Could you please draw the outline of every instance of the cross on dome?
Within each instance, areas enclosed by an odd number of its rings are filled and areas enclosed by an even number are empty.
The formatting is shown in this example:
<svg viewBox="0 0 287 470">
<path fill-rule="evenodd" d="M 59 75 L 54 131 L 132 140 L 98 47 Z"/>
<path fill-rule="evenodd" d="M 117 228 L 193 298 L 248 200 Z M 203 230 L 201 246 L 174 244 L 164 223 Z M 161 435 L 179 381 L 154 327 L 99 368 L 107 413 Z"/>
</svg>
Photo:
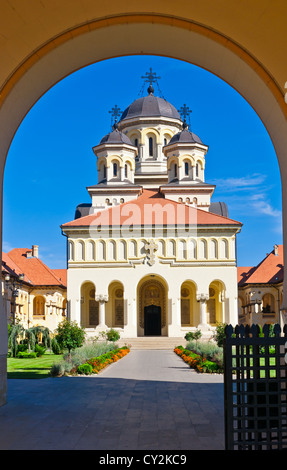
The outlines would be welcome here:
<svg viewBox="0 0 287 470">
<path fill-rule="evenodd" d="M 184 122 L 185 126 L 183 127 L 186 127 L 186 118 L 187 116 L 190 117 L 190 115 L 192 112 L 192 111 L 185 103 L 178 111 L 183 117 Z"/>
<path fill-rule="evenodd" d="M 111 114 L 111 118 L 114 118 L 115 122 L 116 125 L 117 121 L 118 117 L 122 114 L 122 110 L 117 106 L 117 104 L 108 112 Z"/>
<path fill-rule="evenodd" d="M 152 93 L 153 93 L 154 89 L 152 85 L 153 83 L 157 83 L 157 80 L 161 78 L 162 77 L 157 76 L 156 73 L 157 72 L 152 72 L 152 68 L 150 68 L 149 72 L 146 72 L 145 76 L 140 77 L 146 82 L 144 83 L 149 82 L 149 85 L 148 90 L 149 94 Z"/>
</svg>

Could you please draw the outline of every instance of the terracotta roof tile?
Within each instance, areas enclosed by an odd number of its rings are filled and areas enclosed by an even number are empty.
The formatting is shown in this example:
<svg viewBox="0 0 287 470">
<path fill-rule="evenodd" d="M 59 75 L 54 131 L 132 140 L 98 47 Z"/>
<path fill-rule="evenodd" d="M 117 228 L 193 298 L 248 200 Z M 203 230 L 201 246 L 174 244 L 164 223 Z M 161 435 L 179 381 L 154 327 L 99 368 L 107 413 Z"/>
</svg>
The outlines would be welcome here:
<svg viewBox="0 0 287 470">
<path fill-rule="evenodd" d="M 23 273 L 17 264 L 11 259 L 7 253 L 2 252 L 2 272 L 4 271 L 8 273 L 11 276 L 15 275 L 18 276 Z M 24 282 L 30 282 L 27 276 L 24 273 Z"/>
<path fill-rule="evenodd" d="M 62 225 L 62 228 L 95 226 L 101 225 L 105 226 L 158 225 L 232 225 L 242 226 L 240 222 L 203 210 L 167 199 L 160 192 L 149 190 L 143 190 L 142 194 L 136 199 L 101 211 L 69 222 Z"/>
<path fill-rule="evenodd" d="M 238 278 L 239 286 L 246 284 L 274 283 L 283 282 L 284 267 L 283 250 L 283 245 L 278 245 L 278 254 L 276 255 L 274 250 L 265 257 L 256 267 L 250 268 L 244 268 L 242 267 L 238 268 Z"/>
<path fill-rule="evenodd" d="M 20 272 L 24 273 L 26 279 L 27 279 L 34 285 L 48 285 L 59 286 L 64 285 L 62 281 L 60 281 L 58 276 L 46 265 L 38 258 L 34 257 L 27 257 L 27 252 L 31 252 L 31 249 L 23 248 L 15 248 L 8 253 L 9 258 L 18 266 Z"/>
<path fill-rule="evenodd" d="M 58 278 L 61 283 L 66 286 L 67 286 L 67 269 L 53 269 L 53 271 Z"/>
</svg>

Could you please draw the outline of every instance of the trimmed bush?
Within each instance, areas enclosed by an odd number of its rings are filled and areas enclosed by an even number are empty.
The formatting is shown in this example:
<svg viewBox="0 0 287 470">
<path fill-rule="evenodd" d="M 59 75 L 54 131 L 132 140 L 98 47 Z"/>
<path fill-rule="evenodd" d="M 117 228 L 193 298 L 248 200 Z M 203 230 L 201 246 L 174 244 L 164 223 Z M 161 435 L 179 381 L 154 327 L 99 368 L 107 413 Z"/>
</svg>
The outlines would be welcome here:
<svg viewBox="0 0 287 470">
<path fill-rule="evenodd" d="M 194 331 L 196 332 L 190 332 L 186 333 L 185 337 L 186 341 L 190 341 L 194 340 L 197 341 L 202 335 L 201 331 L 199 330 Z"/>
<path fill-rule="evenodd" d="M 91 375 L 93 371 L 92 365 L 86 363 L 84 364 L 80 364 L 82 365 L 78 366 L 77 371 L 79 374 Z"/>
<path fill-rule="evenodd" d="M 29 352 L 31 353 L 24 351 L 22 352 L 18 352 L 16 356 L 17 358 L 24 359 L 28 359 L 35 358 L 37 357 L 37 353 L 35 352 Z"/>
</svg>

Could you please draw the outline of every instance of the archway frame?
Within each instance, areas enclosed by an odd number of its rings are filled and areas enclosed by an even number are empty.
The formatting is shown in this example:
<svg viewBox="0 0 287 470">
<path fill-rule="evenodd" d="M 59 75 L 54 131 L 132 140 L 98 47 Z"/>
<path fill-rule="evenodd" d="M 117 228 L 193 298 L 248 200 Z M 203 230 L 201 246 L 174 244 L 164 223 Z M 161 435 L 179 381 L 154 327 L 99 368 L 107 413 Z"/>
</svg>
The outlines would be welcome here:
<svg viewBox="0 0 287 470">
<path fill-rule="evenodd" d="M 230 38 L 209 27 L 187 19 L 161 14 L 142 14 L 112 15 L 108 17 L 95 19 L 65 31 L 48 41 L 29 55 L 21 64 L 17 65 L 0 89 L 0 166 L 2 185 L 2 197 L 5 162 L 13 137 L 25 116 L 42 95 L 58 82 L 67 76 L 83 67 L 102 60 L 127 55 L 138 55 L 142 54 L 167 56 L 185 61 L 201 67 L 218 76 L 240 93 L 256 112 L 265 126 L 273 144 L 279 163 L 282 183 L 287 180 L 287 108 L 282 89 L 264 66 L 249 52 Z M 0 316 L 0 363 L 1 377 L 6 375 L 4 364 L 7 352 L 7 328 L 3 307 Z M 287 185 L 282 185 L 284 253 L 287 259 Z M 283 310 L 287 311 L 287 268 L 285 264 Z M 0 391 L 0 405 L 3 401 L 3 387 Z M 0 219 L 2 225 L 2 212 Z"/>
</svg>

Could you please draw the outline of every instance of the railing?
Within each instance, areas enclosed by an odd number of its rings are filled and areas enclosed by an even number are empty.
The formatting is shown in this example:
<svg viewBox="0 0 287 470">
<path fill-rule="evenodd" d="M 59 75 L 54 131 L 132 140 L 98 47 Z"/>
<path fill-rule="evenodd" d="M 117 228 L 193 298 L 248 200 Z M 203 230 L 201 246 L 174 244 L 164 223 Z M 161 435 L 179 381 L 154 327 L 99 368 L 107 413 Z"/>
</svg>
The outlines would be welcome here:
<svg viewBox="0 0 287 470">
<path fill-rule="evenodd" d="M 262 335 L 258 325 L 246 326 L 241 325 L 234 328 L 230 325 L 225 328 L 226 337 L 224 341 L 224 394 L 225 416 L 225 450 L 260 450 L 287 449 L 287 365 L 285 360 L 287 336 L 287 326 L 285 324 L 282 335 L 280 325 L 275 325 L 272 331 L 268 325 L 264 325 Z"/>
</svg>

